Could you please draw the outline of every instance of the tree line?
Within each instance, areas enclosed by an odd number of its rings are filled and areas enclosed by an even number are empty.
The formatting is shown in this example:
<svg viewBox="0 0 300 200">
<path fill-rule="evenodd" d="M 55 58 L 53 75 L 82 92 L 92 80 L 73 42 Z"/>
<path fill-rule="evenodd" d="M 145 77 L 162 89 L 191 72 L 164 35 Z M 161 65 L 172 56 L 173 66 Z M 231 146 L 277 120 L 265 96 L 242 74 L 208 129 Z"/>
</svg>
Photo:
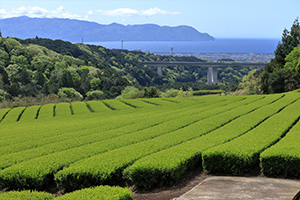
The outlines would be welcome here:
<svg viewBox="0 0 300 200">
<path fill-rule="evenodd" d="M 278 93 L 290 91 L 300 88 L 300 29 L 298 17 L 294 22 L 290 30 L 284 29 L 282 36 L 281 42 L 277 46 L 275 52 L 275 58 L 271 60 L 271 62 L 267 64 L 265 70 L 262 75 L 260 80 L 261 84 L 261 88 L 260 88 L 263 93 Z"/>
</svg>

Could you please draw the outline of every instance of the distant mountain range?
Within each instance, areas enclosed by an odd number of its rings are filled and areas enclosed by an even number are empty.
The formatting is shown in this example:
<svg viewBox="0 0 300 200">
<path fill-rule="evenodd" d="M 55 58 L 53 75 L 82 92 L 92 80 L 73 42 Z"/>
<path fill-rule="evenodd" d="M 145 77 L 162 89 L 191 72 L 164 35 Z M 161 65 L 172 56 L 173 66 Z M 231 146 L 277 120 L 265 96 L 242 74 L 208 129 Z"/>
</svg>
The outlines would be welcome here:
<svg viewBox="0 0 300 200">
<path fill-rule="evenodd" d="M 85 42 L 116 41 L 122 41 L 120 40 L 129 41 L 205 41 L 214 40 L 214 38 L 206 33 L 201 33 L 194 28 L 189 26 L 176 26 L 178 27 L 161 26 L 153 24 L 135 25 L 123 25 L 115 23 L 104 25 L 93 22 L 70 19 L 50 18 L 31 18 L 23 16 L 22 17 L 10 18 L 0 20 L 0 27 L 3 37 L 15 37 L 23 39 L 30 38 L 34 38 L 37 36 L 41 38 L 58 39 L 74 42 L 81 42 L 82 37 Z"/>
</svg>

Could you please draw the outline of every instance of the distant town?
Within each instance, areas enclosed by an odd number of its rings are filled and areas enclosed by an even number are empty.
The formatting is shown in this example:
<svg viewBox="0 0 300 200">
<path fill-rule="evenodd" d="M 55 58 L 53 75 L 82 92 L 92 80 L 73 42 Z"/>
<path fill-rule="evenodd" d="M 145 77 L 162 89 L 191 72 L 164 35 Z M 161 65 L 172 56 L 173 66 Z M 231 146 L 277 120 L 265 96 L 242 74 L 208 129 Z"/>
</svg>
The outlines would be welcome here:
<svg viewBox="0 0 300 200">
<path fill-rule="evenodd" d="M 235 61 L 250 62 L 263 62 L 267 63 L 268 62 L 273 58 L 274 58 L 274 54 L 268 53 L 270 54 L 262 53 L 197 53 L 191 52 L 193 53 L 174 53 L 171 55 L 176 56 L 194 56 L 198 58 L 203 58 L 207 60 L 216 62 L 217 61 L 221 59 L 231 59 Z M 170 53 L 158 52 L 155 53 L 155 55 L 170 55 Z"/>
</svg>

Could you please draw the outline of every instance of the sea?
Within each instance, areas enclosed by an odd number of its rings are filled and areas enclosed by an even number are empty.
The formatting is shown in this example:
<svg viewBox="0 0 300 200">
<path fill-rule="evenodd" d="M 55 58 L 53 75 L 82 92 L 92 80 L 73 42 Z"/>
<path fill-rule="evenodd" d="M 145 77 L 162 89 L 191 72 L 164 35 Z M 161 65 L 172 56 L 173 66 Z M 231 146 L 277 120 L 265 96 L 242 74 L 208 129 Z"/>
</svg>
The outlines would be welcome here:
<svg viewBox="0 0 300 200">
<path fill-rule="evenodd" d="M 99 45 L 111 49 L 116 49 L 139 50 L 144 52 L 155 53 L 163 52 L 184 53 L 258 53 L 273 54 L 275 50 L 280 39 L 224 39 L 216 39 L 213 41 L 128 41 L 98 42 L 92 42 L 87 44 Z"/>
</svg>

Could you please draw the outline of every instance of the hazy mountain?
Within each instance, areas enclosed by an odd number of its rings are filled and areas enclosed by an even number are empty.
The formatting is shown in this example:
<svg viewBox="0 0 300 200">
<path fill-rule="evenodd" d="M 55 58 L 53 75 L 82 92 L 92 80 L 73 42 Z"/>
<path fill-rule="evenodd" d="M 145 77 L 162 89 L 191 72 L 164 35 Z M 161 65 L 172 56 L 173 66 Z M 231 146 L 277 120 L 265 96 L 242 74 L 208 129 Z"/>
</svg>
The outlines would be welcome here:
<svg viewBox="0 0 300 200">
<path fill-rule="evenodd" d="M 33 38 L 37 36 L 42 38 L 59 39 L 75 42 L 80 42 L 82 37 L 85 42 L 113 41 L 122 41 L 120 40 L 129 41 L 201 41 L 214 40 L 213 37 L 206 33 L 201 33 L 192 27 L 188 26 L 179 26 L 175 27 L 163 26 L 159 26 L 154 24 L 134 25 L 127 25 L 127 26 L 115 23 L 104 25 L 93 22 L 69 19 L 49 18 L 31 18 L 23 16 L 24 17 L 9 18 L 0 20 L 0 27 L 3 37 L 16 37 L 24 39 L 29 38 Z"/>
</svg>

